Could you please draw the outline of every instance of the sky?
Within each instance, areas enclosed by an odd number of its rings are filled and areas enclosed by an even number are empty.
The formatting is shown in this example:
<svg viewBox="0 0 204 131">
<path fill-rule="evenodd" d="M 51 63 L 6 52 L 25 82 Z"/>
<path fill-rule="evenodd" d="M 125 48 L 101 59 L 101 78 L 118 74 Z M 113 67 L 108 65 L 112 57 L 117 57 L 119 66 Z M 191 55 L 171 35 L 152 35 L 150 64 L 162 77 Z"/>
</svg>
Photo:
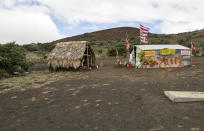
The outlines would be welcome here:
<svg viewBox="0 0 204 131">
<path fill-rule="evenodd" d="M 141 24 L 150 28 L 150 33 L 159 33 L 172 34 L 197 30 L 204 29 L 204 19 L 203 15 L 204 9 L 204 0 L 0 0 L 0 43 L 2 44 L 14 41 L 19 44 L 27 44 L 41 42 L 49 42 L 66 37 L 68 37 L 90 32 L 106 29 L 120 27 L 137 27 Z"/>
</svg>

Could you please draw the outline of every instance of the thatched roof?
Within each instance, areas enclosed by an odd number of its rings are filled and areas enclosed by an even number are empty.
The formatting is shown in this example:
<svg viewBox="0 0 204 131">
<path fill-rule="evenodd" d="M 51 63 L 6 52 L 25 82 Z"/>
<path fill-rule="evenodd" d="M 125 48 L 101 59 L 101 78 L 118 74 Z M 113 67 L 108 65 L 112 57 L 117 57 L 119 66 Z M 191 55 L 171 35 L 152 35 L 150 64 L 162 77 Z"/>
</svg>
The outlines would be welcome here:
<svg viewBox="0 0 204 131">
<path fill-rule="evenodd" d="M 48 66 L 53 68 L 54 69 L 59 68 L 57 67 L 66 68 L 73 68 L 77 69 L 81 65 L 81 61 L 83 58 L 84 53 L 86 49 L 86 45 L 89 43 L 86 41 L 74 41 L 70 42 L 64 42 L 58 43 L 51 53 L 49 54 L 48 59 Z"/>
</svg>

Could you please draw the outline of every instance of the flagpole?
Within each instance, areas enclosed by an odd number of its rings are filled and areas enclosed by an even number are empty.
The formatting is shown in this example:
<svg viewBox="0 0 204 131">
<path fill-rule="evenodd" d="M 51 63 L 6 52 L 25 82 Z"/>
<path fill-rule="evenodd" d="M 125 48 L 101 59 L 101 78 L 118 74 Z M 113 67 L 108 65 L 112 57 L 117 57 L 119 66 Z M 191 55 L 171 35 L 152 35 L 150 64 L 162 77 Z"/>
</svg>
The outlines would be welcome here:
<svg viewBox="0 0 204 131">
<path fill-rule="evenodd" d="M 128 37 L 128 33 L 126 31 L 126 44 L 127 56 L 127 60 L 128 58 L 127 62 L 129 63 L 129 61 L 130 51 L 129 53 L 130 46 Z M 129 47 L 127 47 L 128 45 Z"/>
</svg>

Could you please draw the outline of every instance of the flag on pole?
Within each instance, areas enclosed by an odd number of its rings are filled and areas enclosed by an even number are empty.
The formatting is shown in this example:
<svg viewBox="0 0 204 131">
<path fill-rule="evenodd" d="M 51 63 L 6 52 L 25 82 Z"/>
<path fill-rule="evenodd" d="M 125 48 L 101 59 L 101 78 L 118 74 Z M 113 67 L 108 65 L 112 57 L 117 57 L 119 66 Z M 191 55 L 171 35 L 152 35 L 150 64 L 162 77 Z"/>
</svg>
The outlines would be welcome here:
<svg viewBox="0 0 204 131">
<path fill-rule="evenodd" d="M 146 44 L 148 44 L 148 42 L 147 38 L 150 28 L 144 27 L 144 26 L 140 24 L 140 39 L 141 43 Z"/>
<path fill-rule="evenodd" d="M 143 44 L 148 44 L 148 41 L 146 37 L 141 36 L 140 39 Z"/>
<path fill-rule="evenodd" d="M 148 37 L 148 32 L 142 32 L 141 34 L 140 32 L 140 36 L 146 37 L 147 35 Z"/>
<path fill-rule="evenodd" d="M 144 26 L 140 24 L 140 28 L 144 30 L 149 31 L 150 29 L 151 28 L 145 27 Z"/>
<path fill-rule="evenodd" d="M 128 34 L 126 32 L 126 49 L 129 50 L 130 48 L 130 44 L 128 38 Z"/>
<path fill-rule="evenodd" d="M 194 42 L 191 42 L 191 46 L 192 50 L 196 51 L 196 49 L 193 43 Z"/>
</svg>

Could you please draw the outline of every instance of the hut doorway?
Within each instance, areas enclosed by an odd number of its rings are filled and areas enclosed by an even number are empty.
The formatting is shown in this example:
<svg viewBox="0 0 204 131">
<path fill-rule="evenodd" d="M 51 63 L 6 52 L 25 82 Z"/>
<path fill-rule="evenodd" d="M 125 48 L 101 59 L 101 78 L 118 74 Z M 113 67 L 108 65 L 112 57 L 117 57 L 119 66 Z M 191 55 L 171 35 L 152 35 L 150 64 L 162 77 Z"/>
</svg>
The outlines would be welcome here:
<svg viewBox="0 0 204 131">
<path fill-rule="evenodd" d="M 89 67 L 95 66 L 95 56 L 93 51 L 89 44 L 86 44 L 86 48 L 84 53 L 82 63 L 82 67 L 91 68 Z"/>
</svg>

